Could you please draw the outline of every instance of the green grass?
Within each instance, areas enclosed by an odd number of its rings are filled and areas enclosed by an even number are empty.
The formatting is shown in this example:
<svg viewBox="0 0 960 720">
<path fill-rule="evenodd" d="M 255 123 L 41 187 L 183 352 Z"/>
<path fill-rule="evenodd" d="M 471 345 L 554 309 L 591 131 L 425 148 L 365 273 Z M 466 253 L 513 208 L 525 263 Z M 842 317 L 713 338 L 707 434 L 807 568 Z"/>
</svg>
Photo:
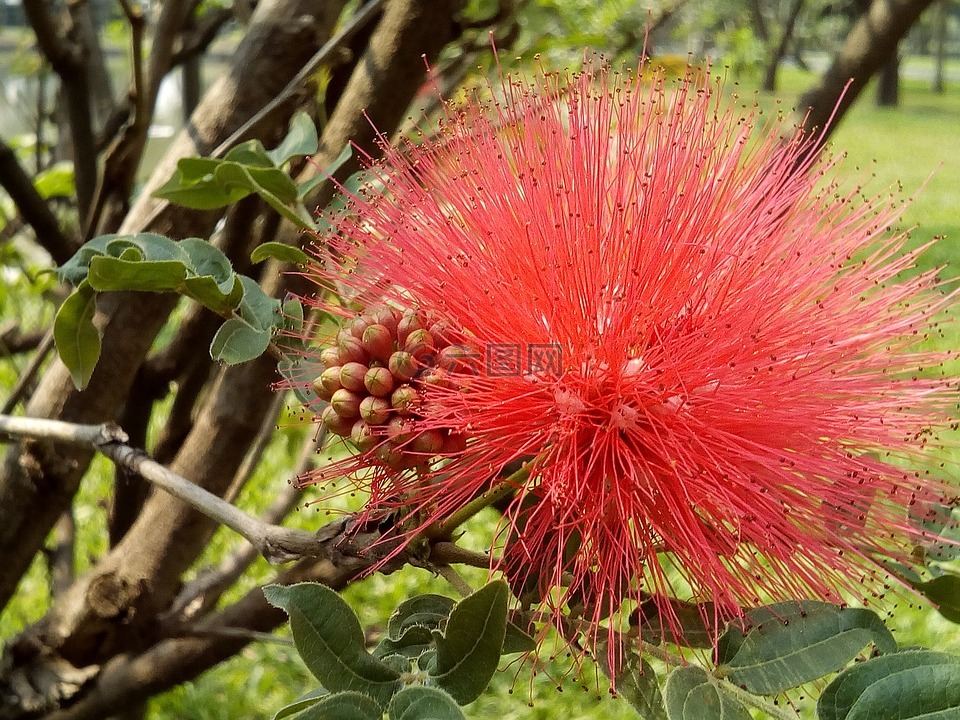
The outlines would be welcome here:
<svg viewBox="0 0 960 720">
<path fill-rule="evenodd" d="M 921 191 L 903 214 L 903 225 L 914 229 L 913 242 L 922 243 L 935 236 L 947 236 L 923 256 L 925 266 L 946 266 L 945 277 L 960 277 L 960 154 L 957 147 L 960 136 L 960 94 L 934 95 L 926 82 L 903 81 L 902 106 L 896 109 L 876 109 L 869 89 L 838 128 L 831 142 L 834 151 L 848 154 L 842 168 L 852 176 L 873 175 L 869 188 L 877 192 L 900 183 L 905 198 Z M 278 708 L 313 687 L 309 674 L 288 646 L 257 643 L 203 676 L 151 701 L 149 716 L 155 720 L 221 720 L 270 718 Z M 495 679 L 492 691 L 466 709 L 470 717 L 506 720 L 535 720 L 551 718 L 631 718 L 636 716 L 624 703 L 606 698 L 606 685 L 590 665 L 586 666 L 587 682 L 559 681 L 542 672 L 532 682 L 528 670 L 508 666 Z M 448 592 L 443 584 L 426 571 L 409 568 L 388 577 L 376 575 L 352 586 L 344 595 L 366 624 L 383 624 L 394 606 L 407 596 L 420 592 Z M 88 567 L 104 549 L 104 503 L 109 494 L 112 472 L 103 461 L 86 480 L 77 502 L 81 566 Z M 903 601 L 889 622 L 902 644 L 918 643 L 960 653 L 960 632 L 928 608 L 912 609 Z M 266 506 L 290 474 L 290 462 L 299 432 L 287 429 L 277 435 L 265 461 L 241 499 L 244 507 L 253 510 Z M 19 598 L 0 619 L 0 637 L 7 637 L 41 615 L 48 601 L 46 572 L 39 559 L 21 585 Z M 781 96 L 788 107 L 816 76 L 793 69 L 781 72 Z M 258 583 L 267 582 L 277 570 L 261 561 L 228 597 L 235 598 Z M 218 533 L 202 562 L 213 562 L 237 544 L 237 538 L 224 529 Z M 302 508 L 290 521 L 302 527 L 315 527 L 323 520 L 313 508 Z M 0 360 L 0 388 L 10 388 L 20 367 Z M 11 302 L 0 304 L 0 319 L 12 316 Z M 553 675 L 562 674 L 564 663 L 554 666 Z M 16 293 L 26 293 L 28 288 L 17 285 Z M 47 312 L 37 305 L 37 318 Z M 740 94 L 750 91 L 745 81 Z M 958 340 L 955 329 L 949 341 Z M 471 577 L 478 583 L 483 573 Z"/>
</svg>

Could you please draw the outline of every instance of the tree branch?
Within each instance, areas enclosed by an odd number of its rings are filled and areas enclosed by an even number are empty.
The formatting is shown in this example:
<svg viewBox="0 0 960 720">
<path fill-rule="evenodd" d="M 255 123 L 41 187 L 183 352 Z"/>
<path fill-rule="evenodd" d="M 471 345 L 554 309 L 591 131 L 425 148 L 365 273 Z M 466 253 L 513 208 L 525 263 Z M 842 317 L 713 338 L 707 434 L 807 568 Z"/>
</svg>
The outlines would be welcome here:
<svg viewBox="0 0 960 720">
<path fill-rule="evenodd" d="M 19 162 L 13 150 L 0 138 L 0 183 L 10 196 L 24 220 L 33 228 L 38 244 L 50 254 L 56 264 L 64 264 L 74 253 L 77 245 L 62 232 L 58 221 L 47 202 L 42 198 Z"/>
<path fill-rule="evenodd" d="M 0 417 L 0 432 L 13 437 L 25 437 L 63 442 L 87 446 L 100 452 L 119 466 L 139 475 L 152 484 L 191 506 L 218 523 L 230 528 L 245 538 L 269 561 L 275 563 L 286 562 L 308 556 L 317 556 L 324 539 L 323 532 L 316 533 L 268 524 L 240 510 L 216 495 L 207 491 L 149 458 L 143 451 L 127 445 L 127 435 L 117 426 L 109 423 L 100 425 L 83 425 L 45 419 L 4 416 Z"/>
<path fill-rule="evenodd" d="M 799 113 L 807 113 L 803 121 L 803 130 L 816 139 L 806 154 L 813 155 L 820 149 L 843 115 L 858 97 L 870 79 L 897 51 L 898 43 L 933 0 L 873 0 L 868 10 L 859 17 L 830 66 L 817 85 L 803 94 L 796 104 Z"/>
<path fill-rule="evenodd" d="M 38 45 L 60 79 L 69 123 L 77 198 L 81 222 L 85 220 L 92 203 L 97 181 L 96 146 L 92 122 L 90 85 L 86 65 L 86 55 L 84 45 L 76 39 L 72 20 L 68 23 L 58 23 L 49 11 L 50 4 L 45 2 L 28 2 L 23 5 L 24 13 L 34 30 Z"/>
</svg>

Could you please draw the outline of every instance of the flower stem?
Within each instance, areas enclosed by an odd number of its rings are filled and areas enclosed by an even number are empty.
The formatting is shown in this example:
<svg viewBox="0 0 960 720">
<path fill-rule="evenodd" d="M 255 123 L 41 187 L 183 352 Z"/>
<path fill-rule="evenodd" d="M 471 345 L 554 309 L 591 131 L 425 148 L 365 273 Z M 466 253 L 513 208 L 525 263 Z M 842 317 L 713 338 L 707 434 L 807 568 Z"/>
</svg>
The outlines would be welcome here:
<svg viewBox="0 0 960 720">
<path fill-rule="evenodd" d="M 427 528 L 424 534 L 430 539 L 440 539 L 449 537 L 454 530 L 485 508 L 504 498 L 524 483 L 529 477 L 529 469 L 528 464 L 524 464 L 521 468 L 480 495 L 467 503 L 445 519 Z"/>
</svg>

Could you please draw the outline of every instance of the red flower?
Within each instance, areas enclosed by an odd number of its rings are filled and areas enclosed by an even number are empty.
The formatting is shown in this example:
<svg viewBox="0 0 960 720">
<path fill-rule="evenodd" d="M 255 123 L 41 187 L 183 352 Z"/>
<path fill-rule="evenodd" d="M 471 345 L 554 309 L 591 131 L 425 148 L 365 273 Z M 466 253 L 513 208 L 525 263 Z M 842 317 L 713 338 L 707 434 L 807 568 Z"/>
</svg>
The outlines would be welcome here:
<svg viewBox="0 0 960 720">
<path fill-rule="evenodd" d="M 765 597 L 839 599 L 838 591 L 864 592 L 863 581 L 881 571 L 878 558 L 909 556 L 908 507 L 937 499 L 944 487 L 904 467 L 937 441 L 932 429 L 946 423 L 958 393 L 940 369 L 947 357 L 920 348 L 947 301 L 933 272 L 909 274 L 919 251 L 902 254 L 904 236 L 887 232 L 898 212 L 825 180 L 834 165 L 805 162 L 806 140 L 781 141 L 783 125 L 720 103 L 707 81 L 647 82 L 603 68 L 572 75 L 542 75 L 534 84 L 507 79 L 493 104 L 474 99 L 449 108 L 435 135 L 392 149 L 371 171 L 382 187 L 364 192 L 333 223 L 337 231 L 311 272 L 320 283 L 339 282 L 356 302 L 374 308 L 348 325 L 327 362 L 339 383 L 349 361 L 379 376 L 376 422 L 356 421 L 366 390 L 359 386 L 327 424 L 356 440 L 363 452 L 340 466 L 371 494 L 369 513 L 401 507 L 418 513 L 415 530 L 442 519 L 499 481 L 502 467 L 525 458 L 531 471 L 506 511 L 507 540 L 497 565 L 511 578 L 516 592 L 559 610 L 579 604 L 594 621 L 623 611 L 622 601 L 674 597 L 707 602 L 726 618 Z M 414 363 L 398 375 L 392 355 L 408 351 Z M 393 399 L 397 384 L 405 387 L 404 405 Z M 675 622 L 663 600 L 660 622 Z"/>
</svg>

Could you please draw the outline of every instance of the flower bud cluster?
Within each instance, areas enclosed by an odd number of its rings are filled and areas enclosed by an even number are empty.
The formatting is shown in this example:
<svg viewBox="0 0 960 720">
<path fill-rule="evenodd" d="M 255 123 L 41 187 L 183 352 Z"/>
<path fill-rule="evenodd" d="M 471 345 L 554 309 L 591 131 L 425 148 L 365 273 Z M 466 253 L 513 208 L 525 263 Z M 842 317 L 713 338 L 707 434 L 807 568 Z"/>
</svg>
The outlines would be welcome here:
<svg viewBox="0 0 960 720">
<path fill-rule="evenodd" d="M 425 385 L 454 387 L 450 371 L 456 367 L 461 350 L 450 342 L 448 330 L 442 322 L 433 322 L 422 312 L 410 310 L 403 312 L 388 306 L 379 306 L 359 315 L 343 326 L 336 336 L 336 345 L 324 349 L 320 356 L 324 369 L 312 384 L 320 399 L 328 401 L 321 414 L 321 421 L 330 432 L 349 439 L 362 452 L 372 451 L 383 464 L 399 471 L 430 460 L 433 456 L 458 452 L 464 450 L 466 439 L 462 434 L 443 429 L 416 428 Z"/>
</svg>

